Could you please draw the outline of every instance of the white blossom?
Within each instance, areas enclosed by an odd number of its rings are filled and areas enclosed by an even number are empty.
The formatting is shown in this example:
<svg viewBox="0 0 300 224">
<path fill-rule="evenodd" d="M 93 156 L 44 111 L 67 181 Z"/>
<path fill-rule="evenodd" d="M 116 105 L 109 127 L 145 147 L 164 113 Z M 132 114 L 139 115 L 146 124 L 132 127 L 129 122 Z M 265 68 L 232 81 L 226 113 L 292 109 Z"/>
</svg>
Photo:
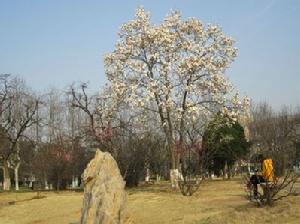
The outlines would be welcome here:
<svg viewBox="0 0 300 224">
<path fill-rule="evenodd" d="M 162 23 L 158 25 L 151 25 L 150 14 L 142 8 L 137 8 L 135 19 L 121 26 L 117 43 L 113 51 L 105 55 L 104 59 L 105 71 L 112 90 L 112 97 L 116 102 L 121 100 L 135 111 L 145 111 L 138 116 L 143 116 L 143 122 L 147 117 L 147 111 L 156 113 L 163 130 L 173 133 L 180 132 L 182 123 L 187 127 L 193 123 L 203 121 L 207 122 L 211 116 L 220 110 L 234 119 L 238 116 L 239 112 L 245 109 L 249 103 L 248 99 L 241 102 L 239 95 L 235 93 L 231 84 L 224 74 L 226 70 L 234 60 L 237 54 L 237 50 L 234 46 L 234 40 L 223 33 L 220 27 L 213 25 L 204 25 L 200 20 L 193 18 L 182 20 L 180 12 L 172 12 L 166 16 Z M 171 126 L 174 130 L 168 130 Z"/>
</svg>

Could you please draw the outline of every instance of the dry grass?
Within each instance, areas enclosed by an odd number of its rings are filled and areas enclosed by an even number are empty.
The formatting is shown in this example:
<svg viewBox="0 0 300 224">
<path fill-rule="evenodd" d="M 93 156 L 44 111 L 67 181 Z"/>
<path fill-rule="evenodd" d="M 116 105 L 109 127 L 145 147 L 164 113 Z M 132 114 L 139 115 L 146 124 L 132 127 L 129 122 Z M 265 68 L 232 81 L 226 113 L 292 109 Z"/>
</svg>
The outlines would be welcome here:
<svg viewBox="0 0 300 224">
<path fill-rule="evenodd" d="M 80 210 L 82 202 L 82 193 L 78 193 L 66 192 L 60 193 L 49 192 L 45 193 L 40 193 L 46 198 L 36 199 L 31 199 L 36 196 L 36 193 L 1 193 L 0 198 L 0 204 L 4 201 L 8 201 L 15 198 L 17 194 L 19 201 L 12 205 L 4 205 L 0 206 L 0 223 L 7 224 L 63 224 L 78 223 L 80 215 Z"/>
<path fill-rule="evenodd" d="M 274 207 L 270 208 L 258 208 L 247 200 L 243 191 L 238 181 L 210 181 L 203 183 L 198 192 L 190 197 L 184 197 L 177 191 L 172 191 L 169 187 L 169 183 L 164 183 L 139 187 L 128 191 L 128 213 L 135 224 L 158 224 L 162 223 L 187 224 L 227 224 L 244 224 L 273 223 L 277 224 L 286 223 L 300 223 L 300 196 L 291 196 L 276 203 Z M 80 216 L 80 211 L 82 200 L 82 193 L 62 192 L 64 193 L 41 193 L 47 198 L 39 199 L 31 199 L 37 194 L 31 193 L 0 193 L 0 224 L 43 224 L 47 223 L 52 224 L 65 224 L 78 223 Z M 14 204 L 9 204 L 8 201 L 18 201 Z"/>
<path fill-rule="evenodd" d="M 278 224 L 287 223 L 300 223 L 300 197 L 296 196 L 286 198 L 276 203 L 274 207 L 270 208 L 259 208 L 254 204 L 250 203 L 245 197 L 245 193 L 240 185 L 239 181 L 210 181 L 203 184 L 195 195 L 189 197 L 185 197 L 176 192 L 170 192 L 166 185 L 141 188 L 129 192 L 129 210 L 137 223 L 153 224 L 158 223 L 172 223 L 179 224 L 183 223 L 212 224 L 218 223 L 223 224 L 243 224 L 274 223 Z"/>
</svg>

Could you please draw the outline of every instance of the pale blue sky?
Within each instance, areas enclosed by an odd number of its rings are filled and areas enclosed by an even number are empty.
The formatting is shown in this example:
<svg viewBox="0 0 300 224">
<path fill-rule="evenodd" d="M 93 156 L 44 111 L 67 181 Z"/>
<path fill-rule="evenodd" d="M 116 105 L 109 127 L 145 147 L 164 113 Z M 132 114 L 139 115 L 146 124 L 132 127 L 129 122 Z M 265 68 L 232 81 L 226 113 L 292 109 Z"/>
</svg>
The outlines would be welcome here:
<svg viewBox="0 0 300 224">
<path fill-rule="evenodd" d="M 33 89 L 42 90 L 52 86 L 64 87 L 75 81 L 89 81 L 92 88 L 98 90 L 105 84 L 105 78 L 102 60 L 104 53 L 111 51 L 117 39 L 117 33 L 121 24 L 133 18 L 136 7 L 140 5 L 144 6 L 146 10 L 151 11 L 154 24 L 160 22 L 167 13 L 172 9 L 180 10 L 185 18 L 190 17 L 197 17 L 205 23 L 212 23 L 220 25 L 226 34 L 234 38 L 239 49 L 239 55 L 227 73 L 234 84 L 243 94 L 247 94 L 256 101 L 267 101 L 277 108 L 282 104 L 293 105 L 300 104 L 300 0 L 259 0 L 255 1 L 237 0 L 226 1 L 174 0 L 123 1 L 61 0 L 0 0 L 0 73 L 10 73 L 24 78 Z"/>
</svg>

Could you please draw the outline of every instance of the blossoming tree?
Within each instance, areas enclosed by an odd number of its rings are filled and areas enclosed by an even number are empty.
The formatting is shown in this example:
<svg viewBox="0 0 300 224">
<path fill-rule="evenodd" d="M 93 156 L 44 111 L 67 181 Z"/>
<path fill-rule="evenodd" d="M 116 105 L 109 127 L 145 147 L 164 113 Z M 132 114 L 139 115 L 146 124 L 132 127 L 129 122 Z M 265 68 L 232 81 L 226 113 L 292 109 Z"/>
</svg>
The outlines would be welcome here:
<svg viewBox="0 0 300 224">
<path fill-rule="evenodd" d="M 112 93 L 111 97 L 117 101 L 123 100 L 124 104 L 136 112 L 138 121 L 146 121 L 150 114 L 157 124 L 165 135 L 167 144 L 171 154 L 171 178 L 172 186 L 176 187 L 176 172 L 178 175 L 179 159 L 175 149 L 175 142 L 186 142 L 188 129 L 198 123 L 206 123 L 212 115 L 221 110 L 235 116 L 242 105 L 237 94 L 233 90 L 232 86 L 224 75 L 226 69 L 233 61 L 236 56 L 237 50 L 234 46 L 234 41 L 225 35 L 218 26 L 211 25 L 205 26 L 200 20 L 193 18 L 183 20 L 179 12 L 172 12 L 166 16 L 163 22 L 158 25 L 152 25 L 150 21 L 150 14 L 142 8 L 138 8 L 134 20 L 128 22 L 121 27 L 118 40 L 113 51 L 105 56 L 105 70 Z"/>
</svg>

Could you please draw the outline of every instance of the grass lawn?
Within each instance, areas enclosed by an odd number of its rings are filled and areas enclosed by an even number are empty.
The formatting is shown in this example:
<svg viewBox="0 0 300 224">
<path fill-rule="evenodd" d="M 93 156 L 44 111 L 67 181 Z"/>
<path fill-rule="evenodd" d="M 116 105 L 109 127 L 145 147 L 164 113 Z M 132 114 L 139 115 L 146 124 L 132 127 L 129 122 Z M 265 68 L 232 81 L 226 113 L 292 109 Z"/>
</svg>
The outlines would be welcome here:
<svg viewBox="0 0 300 224">
<path fill-rule="evenodd" d="M 128 203 L 127 207 L 128 215 L 134 224 L 157 224 L 162 223 L 179 224 L 227 224 L 248 224 L 273 223 L 278 224 L 289 223 L 300 224 L 300 196 L 291 196 L 276 203 L 274 207 L 270 208 L 258 208 L 247 200 L 238 180 L 233 180 L 229 181 L 216 180 L 204 182 L 197 193 L 190 197 L 184 197 L 177 191 L 172 191 L 166 181 L 159 184 L 150 185 L 128 190 Z M 41 195 L 46 197 L 39 199 L 31 199 L 37 194 L 33 192 L 13 193 L 0 193 L 0 224 L 75 224 L 79 223 L 82 200 L 83 196 L 83 192 L 62 192 L 58 193 L 52 192 L 42 192 Z"/>
</svg>

